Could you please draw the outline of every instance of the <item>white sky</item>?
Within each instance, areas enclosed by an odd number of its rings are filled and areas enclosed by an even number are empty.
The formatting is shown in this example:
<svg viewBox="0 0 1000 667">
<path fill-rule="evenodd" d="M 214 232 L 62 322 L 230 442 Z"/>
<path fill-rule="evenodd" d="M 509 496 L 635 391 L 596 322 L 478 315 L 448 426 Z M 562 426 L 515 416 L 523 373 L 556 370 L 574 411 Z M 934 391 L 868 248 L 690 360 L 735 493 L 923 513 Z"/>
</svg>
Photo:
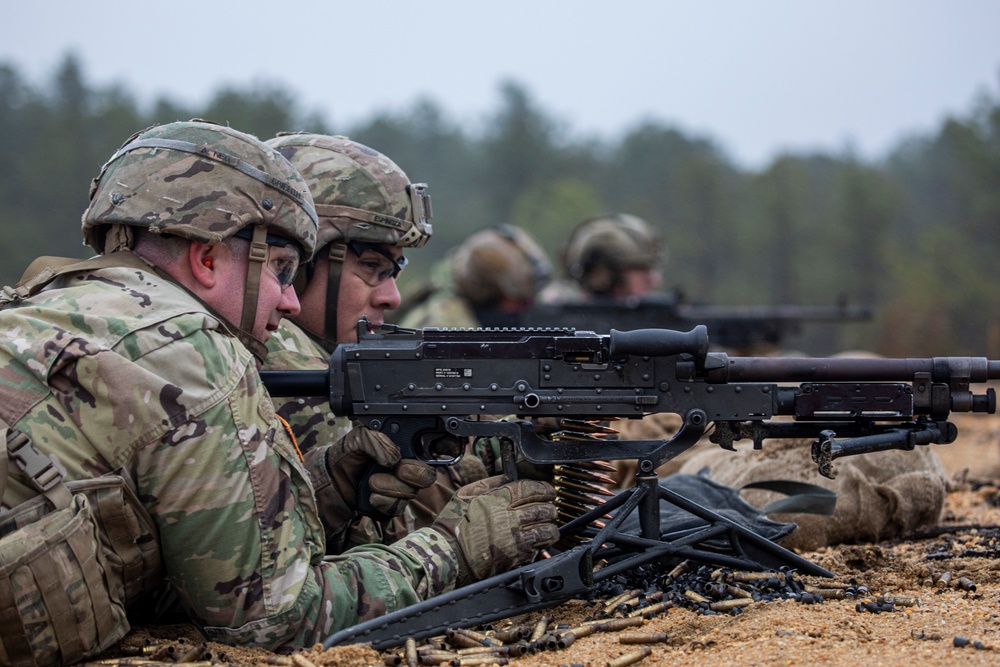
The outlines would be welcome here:
<svg viewBox="0 0 1000 667">
<path fill-rule="evenodd" d="M 16 66 L 33 84 L 44 84 L 69 49 L 79 54 L 89 85 L 123 84 L 145 103 L 160 94 L 187 103 L 202 103 L 223 83 L 243 86 L 261 80 L 281 83 L 296 96 L 304 111 L 321 110 L 340 132 L 377 110 L 404 110 L 421 96 L 434 100 L 455 120 L 474 124 L 499 107 L 498 83 L 506 78 L 524 85 L 540 108 L 574 132 L 614 138 L 644 119 L 655 119 L 717 142 L 735 161 L 758 168 L 782 150 L 842 152 L 849 148 L 865 159 L 879 158 L 905 136 L 933 132 L 946 115 L 967 115 L 978 93 L 996 97 L 1000 80 L 1000 1 L 994 0 L 693 0 L 685 3 L 666 0 L 505 0 L 495 3 L 387 0 L 365 2 L 226 0 L 41 0 L 4 3 L 0 33 L 0 62 Z"/>
</svg>

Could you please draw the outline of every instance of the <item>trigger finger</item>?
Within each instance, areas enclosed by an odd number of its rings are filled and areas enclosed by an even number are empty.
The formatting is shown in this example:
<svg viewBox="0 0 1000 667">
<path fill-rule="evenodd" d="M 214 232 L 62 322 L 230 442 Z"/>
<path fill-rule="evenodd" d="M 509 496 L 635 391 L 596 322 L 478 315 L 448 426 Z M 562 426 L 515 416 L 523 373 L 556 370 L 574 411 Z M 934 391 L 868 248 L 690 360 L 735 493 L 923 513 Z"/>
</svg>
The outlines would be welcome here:
<svg viewBox="0 0 1000 667">
<path fill-rule="evenodd" d="M 375 496 L 380 496 L 397 499 L 406 500 L 411 500 L 415 497 L 416 489 L 393 475 L 385 473 L 378 473 L 371 476 L 369 479 L 373 505 Z"/>
<path fill-rule="evenodd" d="M 403 459 L 397 465 L 395 471 L 396 475 L 399 479 L 417 489 L 422 489 L 427 488 L 433 485 L 437 477 L 437 472 L 433 467 L 421 461 L 414 459 Z"/>
<path fill-rule="evenodd" d="M 400 454 L 399 449 L 390 437 L 381 432 L 372 430 L 365 428 L 361 437 L 365 438 L 367 442 L 364 449 L 371 454 L 379 465 L 390 468 L 394 466 L 400 459 Z"/>
</svg>

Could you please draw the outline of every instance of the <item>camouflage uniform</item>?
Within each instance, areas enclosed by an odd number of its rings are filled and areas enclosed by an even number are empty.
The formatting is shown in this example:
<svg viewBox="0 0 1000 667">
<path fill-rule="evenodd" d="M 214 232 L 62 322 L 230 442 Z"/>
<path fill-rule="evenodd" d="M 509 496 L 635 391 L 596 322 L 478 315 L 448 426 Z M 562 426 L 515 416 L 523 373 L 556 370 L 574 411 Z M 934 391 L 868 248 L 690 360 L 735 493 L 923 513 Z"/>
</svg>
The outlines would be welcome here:
<svg viewBox="0 0 1000 667">
<path fill-rule="evenodd" d="M 303 176 L 313 196 L 319 216 L 317 260 L 329 260 L 333 278 L 327 288 L 325 330 L 322 336 L 308 333 L 294 322 L 285 320 L 268 342 L 267 370 L 325 370 L 336 343 L 336 318 L 340 268 L 347 240 L 414 248 L 424 245 L 431 235 L 429 196 L 424 184 L 412 185 L 403 170 L 386 156 L 346 137 L 301 133 L 286 133 L 266 142 L 290 160 Z M 353 545 L 390 541 L 431 523 L 456 488 L 447 470 L 441 470 L 435 487 L 421 491 L 416 500 L 408 504 L 403 516 L 384 526 L 364 517 L 358 517 L 345 533 L 329 534 L 327 547 L 330 553 L 338 553 Z M 333 444 L 358 424 L 349 418 L 336 416 L 330 409 L 327 396 L 288 399 L 278 398 L 276 404 L 277 413 L 287 420 L 303 452 L 318 445 Z M 296 284 L 297 289 L 305 288 L 305 280 Z"/>
<path fill-rule="evenodd" d="M 328 396 L 289 398 L 275 398 L 275 411 L 290 424 L 301 451 L 308 451 L 318 446 L 334 445 L 356 425 L 349 417 L 337 417 L 330 409 Z M 268 353 L 264 368 L 268 370 L 324 370 L 328 368 L 329 352 L 293 322 L 283 319 L 280 328 L 272 334 L 267 343 Z"/>
<path fill-rule="evenodd" d="M 115 205 L 127 212 L 130 198 L 98 189 L 85 216 L 85 238 L 119 265 L 66 272 L 32 297 L 17 298 L 0 313 L 0 411 L 9 424 L 27 434 L 43 453 L 57 455 L 71 481 L 118 471 L 135 492 L 155 522 L 167 578 L 187 610 L 211 640 L 276 648 L 310 646 L 337 630 L 453 588 L 459 565 L 456 551 L 439 531 L 418 530 L 392 546 L 370 545 L 327 560 L 320 511 L 329 481 L 321 446 L 301 460 L 260 382 L 256 358 L 231 326 L 172 280 L 127 249 L 128 221 L 97 235 L 95 226 L 112 220 Z M 223 172 L 218 155 L 238 145 L 251 144 L 249 160 L 270 154 L 258 141 L 226 128 L 183 122 L 157 128 L 143 136 L 162 143 L 114 163 L 100 184 L 134 188 L 134 206 L 143 203 L 143 183 L 115 172 L 139 161 L 173 160 L 157 175 L 191 199 L 170 198 L 170 206 L 231 220 L 254 220 L 256 200 L 269 215 L 285 216 L 302 194 L 286 190 L 299 177 L 289 166 L 273 165 L 281 179 L 243 189 L 228 188 L 211 199 L 196 198 L 197 189 L 185 190 L 184 182 Z M 4 501 L 7 506 L 33 495 L 10 471 Z M 203 148 L 186 157 L 161 142 L 189 137 Z M 153 215 L 131 214 L 131 220 L 164 221 Z M 315 238 L 302 237 L 303 245 L 311 252 Z M 304 218 L 301 208 L 291 214 Z"/>
</svg>

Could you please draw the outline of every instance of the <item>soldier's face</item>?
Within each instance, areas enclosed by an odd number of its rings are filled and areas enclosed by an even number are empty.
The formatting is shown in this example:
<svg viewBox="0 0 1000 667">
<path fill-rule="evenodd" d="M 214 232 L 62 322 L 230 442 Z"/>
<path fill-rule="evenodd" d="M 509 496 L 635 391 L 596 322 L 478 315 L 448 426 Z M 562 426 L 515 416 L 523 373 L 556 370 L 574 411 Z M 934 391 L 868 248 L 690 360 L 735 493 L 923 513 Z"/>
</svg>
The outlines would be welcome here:
<svg viewBox="0 0 1000 667">
<path fill-rule="evenodd" d="M 400 297 L 395 278 L 386 274 L 387 268 L 382 265 L 389 261 L 385 256 L 368 250 L 359 255 L 349 251 L 345 255 L 340 284 L 337 306 L 337 343 L 357 342 L 356 324 L 364 316 L 374 324 L 383 324 L 385 311 L 397 308 L 400 304 Z M 379 249 L 398 261 L 402 256 L 401 248 L 382 244 Z"/>
<path fill-rule="evenodd" d="M 293 286 L 283 286 L 275 272 L 265 266 L 261 269 L 256 315 L 252 331 L 253 336 L 262 342 L 266 342 L 272 332 L 278 328 L 283 317 L 293 317 L 299 313 L 300 305 Z M 238 326 L 242 320 L 243 295 L 246 289 L 247 271 L 249 264 L 249 257 L 243 251 L 249 252 L 249 243 L 236 241 L 220 245 L 222 250 L 229 255 L 231 261 L 222 261 L 220 268 L 228 273 L 221 277 L 220 284 L 228 286 L 228 294 L 221 294 L 216 303 L 209 303 L 233 324 Z"/>
<path fill-rule="evenodd" d="M 656 270 L 640 269 L 627 269 L 622 271 L 621 282 L 614 292 L 614 296 L 620 298 L 642 296 L 657 289 L 663 280 L 660 272 Z"/>
</svg>

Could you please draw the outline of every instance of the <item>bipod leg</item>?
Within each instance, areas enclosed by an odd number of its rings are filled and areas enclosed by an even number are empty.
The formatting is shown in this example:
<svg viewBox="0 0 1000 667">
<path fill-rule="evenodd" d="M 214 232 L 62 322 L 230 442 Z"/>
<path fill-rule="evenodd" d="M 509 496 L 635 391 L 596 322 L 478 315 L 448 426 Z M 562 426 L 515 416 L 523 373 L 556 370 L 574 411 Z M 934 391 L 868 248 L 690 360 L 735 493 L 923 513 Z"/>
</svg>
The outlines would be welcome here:
<svg viewBox="0 0 1000 667">
<path fill-rule="evenodd" d="M 667 502 L 707 522 L 708 528 L 671 541 L 676 546 L 697 544 L 713 537 L 721 537 L 728 540 L 729 548 L 740 559 L 744 559 L 757 566 L 753 569 L 776 569 L 780 567 L 792 568 L 809 575 L 828 577 L 834 577 L 832 573 L 791 551 L 739 524 L 661 485 L 654 479 L 658 489 L 657 496 L 660 501 Z M 720 558 L 713 559 L 710 551 L 707 563 L 724 564 Z M 705 560 L 705 557 L 692 557 L 696 560 Z M 646 527 L 642 526 L 644 538 L 646 533 Z"/>
</svg>

